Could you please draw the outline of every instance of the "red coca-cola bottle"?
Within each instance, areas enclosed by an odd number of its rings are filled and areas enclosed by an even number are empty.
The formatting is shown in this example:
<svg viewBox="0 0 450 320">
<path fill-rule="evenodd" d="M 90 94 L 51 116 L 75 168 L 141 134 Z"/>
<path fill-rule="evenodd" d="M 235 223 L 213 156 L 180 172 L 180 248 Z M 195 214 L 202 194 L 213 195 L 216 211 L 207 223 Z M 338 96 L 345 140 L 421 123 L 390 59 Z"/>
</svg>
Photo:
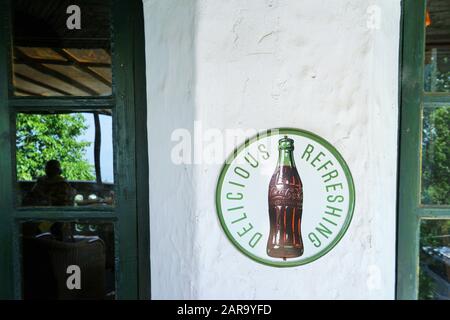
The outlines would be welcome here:
<svg viewBox="0 0 450 320">
<path fill-rule="evenodd" d="M 302 255 L 304 250 L 301 232 L 301 224 L 303 200 L 303 188 L 301 180 L 295 165 L 293 156 L 294 144 L 294 140 L 286 136 L 279 140 L 279 155 L 277 167 L 270 181 L 269 187 L 268 198 L 270 225 L 270 231 L 267 246 L 267 254 L 272 257 L 284 259 L 298 257 Z"/>
</svg>

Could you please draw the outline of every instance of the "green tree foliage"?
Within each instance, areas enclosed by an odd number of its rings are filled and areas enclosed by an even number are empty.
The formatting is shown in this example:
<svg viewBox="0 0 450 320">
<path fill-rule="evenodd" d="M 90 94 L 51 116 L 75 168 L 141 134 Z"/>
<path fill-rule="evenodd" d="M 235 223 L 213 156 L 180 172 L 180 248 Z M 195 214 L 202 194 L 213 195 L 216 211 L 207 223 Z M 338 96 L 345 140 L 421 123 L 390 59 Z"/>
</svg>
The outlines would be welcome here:
<svg viewBox="0 0 450 320">
<path fill-rule="evenodd" d="M 36 178 L 45 174 L 44 170 L 46 162 L 52 159 L 55 159 L 60 161 L 64 177 L 69 180 L 96 180 L 93 171 L 93 166 L 89 164 L 85 157 L 86 149 L 91 143 L 86 141 L 79 141 L 78 137 L 82 135 L 88 127 L 82 114 L 62 114 L 48 115 L 28 114 L 18 113 L 16 121 L 17 130 L 16 137 L 16 151 L 17 176 L 19 180 L 31 180 Z"/>
<path fill-rule="evenodd" d="M 423 138 L 422 169 L 422 202 L 426 204 L 434 204 L 439 205 L 450 204 L 450 112 L 450 107 L 441 107 L 437 108 L 425 108 L 424 113 Z"/>
</svg>

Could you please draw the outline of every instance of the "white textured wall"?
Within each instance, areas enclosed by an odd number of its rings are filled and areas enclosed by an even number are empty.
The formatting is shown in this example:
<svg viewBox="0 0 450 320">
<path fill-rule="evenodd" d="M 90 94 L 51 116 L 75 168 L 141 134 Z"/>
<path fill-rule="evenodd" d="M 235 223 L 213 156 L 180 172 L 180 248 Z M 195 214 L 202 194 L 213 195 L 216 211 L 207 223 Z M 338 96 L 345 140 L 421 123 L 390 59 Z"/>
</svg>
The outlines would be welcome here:
<svg viewBox="0 0 450 320">
<path fill-rule="evenodd" d="M 400 0 L 157 0 L 144 0 L 146 31 L 149 143 L 152 298 L 261 299 L 269 298 L 298 299 L 389 299 L 394 298 L 395 276 L 396 183 L 398 112 L 398 64 Z M 341 152 L 352 172 L 356 188 L 356 207 L 352 223 L 343 239 L 330 253 L 309 265 L 281 269 L 261 265 L 244 256 L 231 245 L 221 228 L 215 212 L 214 193 L 220 165 L 173 165 L 170 160 L 170 151 L 174 144 L 170 139 L 172 130 L 182 127 L 192 130 L 195 120 L 201 120 L 205 128 L 248 128 L 297 127 L 317 133 L 332 143 Z M 372 4 L 379 13 L 379 25 L 367 26 L 368 9 Z"/>
<path fill-rule="evenodd" d="M 194 18 L 195 10 L 194 2 L 183 0 L 175 1 L 169 0 L 145 1 L 146 67 L 148 104 L 149 165 L 151 169 L 149 173 L 150 189 L 151 279 L 152 298 L 172 298 L 185 299 L 194 297 L 193 289 L 198 275 L 193 268 L 196 254 L 193 249 L 196 224 L 194 214 L 196 210 L 194 182 L 196 178 L 192 167 L 172 165 L 170 155 L 172 144 L 170 140 L 171 132 L 178 127 L 192 129 L 196 111 L 195 100 L 195 22 Z"/>
</svg>

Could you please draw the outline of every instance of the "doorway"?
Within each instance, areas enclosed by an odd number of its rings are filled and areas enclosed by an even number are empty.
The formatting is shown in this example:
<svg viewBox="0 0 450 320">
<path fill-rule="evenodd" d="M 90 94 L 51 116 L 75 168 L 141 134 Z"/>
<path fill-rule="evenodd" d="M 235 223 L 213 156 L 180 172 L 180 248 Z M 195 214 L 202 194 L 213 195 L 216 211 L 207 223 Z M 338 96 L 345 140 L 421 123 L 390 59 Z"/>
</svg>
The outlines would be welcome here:
<svg viewBox="0 0 450 320">
<path fill-rule="evenodd" d="M 150 297 L 148 179 L 143 22 L 141 1 L 79 0 L 72 1 L 58 0 L 0 0 L 1 24 L 8 27 L 0 29 L 0 42 L 7 44 L 0 49 L 0 150 L 0 256 L 0 299 L 146 299 Z"/>
</svg>

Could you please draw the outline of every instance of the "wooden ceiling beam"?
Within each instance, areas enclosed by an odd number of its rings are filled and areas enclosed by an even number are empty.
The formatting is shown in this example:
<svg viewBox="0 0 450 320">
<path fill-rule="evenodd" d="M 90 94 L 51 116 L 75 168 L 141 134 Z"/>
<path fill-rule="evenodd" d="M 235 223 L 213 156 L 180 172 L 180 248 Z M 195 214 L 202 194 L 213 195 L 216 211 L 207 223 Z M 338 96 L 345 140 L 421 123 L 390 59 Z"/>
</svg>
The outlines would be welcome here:
<svg viewBox="0 0 450 320">
<path fill-rule="evenodd" d="M 70 92 L 63 90 L 51 85 L 37 80 L 29 77 L 25 75 L 15 72 L 14 75 L 17 78 L 27 82 L 46 89 L 68 96 L 74 96 Z"/>
<path fill-rule="evenodd" d="M 30 96 L 42 96 L 44 95 L 28 90 L 29 89 L 24 89 L 17 86 L 15 86 L 14 91 L 18 93 L 24 94 Z"/>
<path fill-rule="evenodd" d="M 93 77 L 107 86 L 111 88 L 112 84 L 110 80 L 102 76 L 85 65 L 80 63 L 75 57 L 63 49 L 56 48 L 52 48 L 52 50 L 67 60 L 73 62 L 73 65 L 79 70 L 88 74 Z"/>
<path fill-rule="evenodd" d="M 15 47 L 14 53 L 16 58 L 22 61 L 26 65 L 34 69 L 35 70 L 47 75 L 51 76 L 72 86 L 82 91 L 91 96 L 98 96 L 99 94 L 98 92 L 76 80 L 71 78 L 68 76 L 60 72 L 47 67 L 39 63 L 37 63 L 31 59 L 19 49 Z"/>
<path fill-rule="evenodd" d="M 56 65 L 70 66 L 74 64 L 72 61 L 68 61 L 58 60 L 49 59 L 35 58 L 28 56 L 30 59 L 37 63 L 43 64 Z M 87 67 L 91 67 L 110 68 L 112 64 L 107 63 L 95 62 L 79 62 L 79 64 Z M 23 62 L 22 61 L 18 59 L 14 59 L 14 63 L 17 64 L 23 64 Z"/>
</svg>

